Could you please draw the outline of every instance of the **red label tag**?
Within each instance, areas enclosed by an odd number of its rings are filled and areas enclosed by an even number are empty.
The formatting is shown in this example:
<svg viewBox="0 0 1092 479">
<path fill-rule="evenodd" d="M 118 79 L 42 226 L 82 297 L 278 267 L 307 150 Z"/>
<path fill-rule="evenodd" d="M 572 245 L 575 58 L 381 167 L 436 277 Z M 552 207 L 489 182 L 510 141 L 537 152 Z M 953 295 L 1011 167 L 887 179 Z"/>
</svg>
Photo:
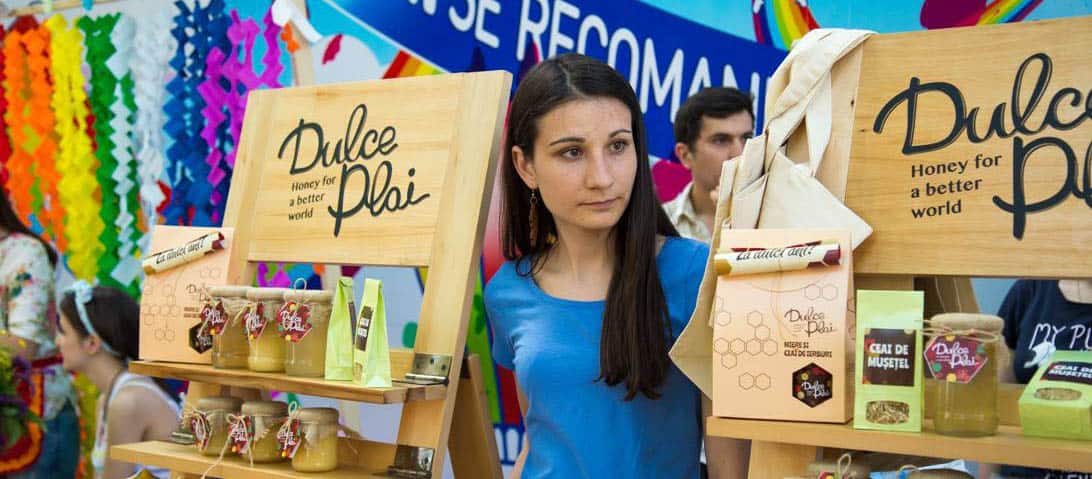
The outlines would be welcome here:
<svg viewBox="0 0 1092 479">
<path fill-rule="evenodd" d="M 302 431 L 301 422 L 297 419 L 290 419 L 278 432 L 277 439 L 282 458 L 293 458 L 302 441 Z"/>
<path fill-rule="evenodd" d="M 196 445 L 200 451 L 204 451 L 208 447 L 211 437 L 211 433 L 209 421 L 205 414 L 198 412 L 192 415 L 190 419 L 190 428 L 194 436 Z"/>
<path fill-rule="evenodd" d="M 257 340 L 261 335 L 266 327 L 267 321 L 265 314 L 263 303 L 256 303 L 247 306 L 243 311 L 244 323 L 248 336 L 251 341 Z"/>
<path fill-rule="evenodd" d="M 214 336 L 222 333 L 227 324 L 227 315 L 222 301 L 217 301 L 214 303 L 206 303 L 199 314 L 202 321 L 208 324 L 209 334 Z"/>
<path fill-rule="evenodd" d="M 971 382 L 978 373 L 985 365 L 988 359 L 985 344 L 968 337 L 952 335 L 935 336 L 927 346 L 925 352 L 925 358 L 930 371 L 935 379 L 948 382 L 955 382 L 963 384 Z"/>
<path fill-rule="evenodd" d="M 189 343 L 191 348 L 201 355 L 213 347 L 213 339 L 205 322 L 201 321 L 189 329 Z"/>
<path fill-rule="evenodd" d="M 278 312 L 278 330 L 281 336 L 287 340 L 298 343 L 309 333 L 312 328 L 310 320 L 310 311 L 309 306 L 292 301 L 288 301 Z"/>
<path fill-rule="evenodd" d="M 247 454 L 250 442 L 254 435 L 253 423 L 251 416 L 244 416 L 240 419 L 230 423 L 228 440 L 231 448 L 231 452 L 239 454 Z"/>
</svg>

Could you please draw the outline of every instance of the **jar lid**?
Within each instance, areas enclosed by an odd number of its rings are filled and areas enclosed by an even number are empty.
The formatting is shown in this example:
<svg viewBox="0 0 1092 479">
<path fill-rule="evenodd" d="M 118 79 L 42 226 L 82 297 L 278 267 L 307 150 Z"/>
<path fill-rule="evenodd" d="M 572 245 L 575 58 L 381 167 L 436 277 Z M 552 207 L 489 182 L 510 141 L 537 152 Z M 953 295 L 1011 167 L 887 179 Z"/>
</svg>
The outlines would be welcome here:
<svg viewBox="0 0 1092 479">
<path fill-rule="evenodd" d="M 291 300 L 301 302 L 314 302 L 325 303 L 332 302 L 334 294 L 334 291 L 324 290 L 289 290 L 284 296 L 285 300 Z"/>
<path fill-rule="evenodd" d="M 197 403 L 197 409 L 205 413 L 217 411 L 239 412 L 243 401 L 239 398 L 228 396 L 211 396 L 200 398 Z"/>
<path fill-rule="evenodd" d="M 282 300 L 285 292 L 290 290 L 286 288 L 250 288 L 246 295 L 247 299 L 256 300 Z"/>
<path fill-rule="evenodd" d="M 298 419 L 302 422 L 327 423 L 337 423 L 339 418 L 338 410 L 333 408 L 304 408 L 298 411 Z"/>
<path fill-rule="evenodd" d="M 286 403 L 277 401 L 248 401 L 242 404 L 241 411 L 243 414 L 250 415 L 285 416 L 288 414 L 288 406 Z"/>
<path fill-rule="evenodd" d="M 956 331 L 973 329 L 982 331 L 995 332 L 999 332 L 1003 329 L 1004 321 L 999 317 L 994 315 L 973 313 L 946 313 L 933 316 L 928 326 L 948 328 Z"/>
<path fill-rule="evenodd" d="M 907 477 L 907 479 L 973 479 L 974 476 L 961 471 L 945 469 L 936 469 L 934 470 L 920 470 L 910 473 Z"/>
<path fill-rule="evenodd" d="M 209 286 L 208 289 L 210 295 L 216 297 L 245 297 L 251 288 L 246 286 L 224 285 L 218 286 Z"/>
</svg>

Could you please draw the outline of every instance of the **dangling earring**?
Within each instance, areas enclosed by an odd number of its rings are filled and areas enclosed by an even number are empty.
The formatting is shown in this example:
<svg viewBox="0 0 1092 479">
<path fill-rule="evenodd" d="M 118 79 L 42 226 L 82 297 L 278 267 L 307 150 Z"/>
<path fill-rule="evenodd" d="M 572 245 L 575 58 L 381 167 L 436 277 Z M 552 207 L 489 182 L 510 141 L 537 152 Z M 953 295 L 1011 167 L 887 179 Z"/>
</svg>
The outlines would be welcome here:
<svg viewBox="0 0 1092 479">
<path fill-rule="evenodd" d="M 537 205 L 538 203 L 537 190 L 532 188 L 530 198 L 530 208 L 529 217 L 530 233 L 531 245 L 534 246 L 537 238 L 538 228 L 538 222 Z"/>
</svg>

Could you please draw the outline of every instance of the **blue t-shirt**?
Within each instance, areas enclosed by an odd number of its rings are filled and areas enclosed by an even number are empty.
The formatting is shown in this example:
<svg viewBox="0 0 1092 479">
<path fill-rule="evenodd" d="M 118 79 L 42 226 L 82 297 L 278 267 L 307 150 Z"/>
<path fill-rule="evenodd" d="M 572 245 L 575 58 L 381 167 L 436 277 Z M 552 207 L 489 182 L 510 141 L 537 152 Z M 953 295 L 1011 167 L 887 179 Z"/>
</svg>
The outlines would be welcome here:
<svg viewBox="0 0 1092 479">
<path fill-rule="evenodd" d="M 1075 303 L 1067 300 L 1060 291 L 1057 280 L 1019 280 L 1011 288 L 997 314 L 1004 320 L 1004 337 L 1007 345 L 1012 351 L 1012 366 L 1016 380 L 1021 384 L 1028 383 L 1042 364 L 1057 350 L 1092 350 L 1092 304 Z M 1079 473 L 1006 466 L 1001 468 L 1001 475 L 1008 479 L 1092 479 L 1092 473 Z"/>
<path fill-rule="evenodd" d="M 596 380 L 600 371 L 600 342 L 604 301 L 571 301 L 547 295 L 529 276 L 520 276 L 511 260 L 499 269 L 485 288 L 485 305 L 493 330 L 493 356 L 497 363 L 513 371 L 528 400 L 525 422 L 530 447 L 522 478 L 591 478 L 610 477 L 699 478 L 699 456 L 701 436 L 699 390 L 672 364 L 659 391 L 662 396 L 654 401 L 639 393 L 632 401 L 624 401 L 626 390 L 621 384 L 612 387 Z M 673 236 L 665 242 L 657 257 L 657 266 L 668 309 L 673 341 L 682 331 L 693 312 L 709 249 L 706 244 Z"/>
</svg>

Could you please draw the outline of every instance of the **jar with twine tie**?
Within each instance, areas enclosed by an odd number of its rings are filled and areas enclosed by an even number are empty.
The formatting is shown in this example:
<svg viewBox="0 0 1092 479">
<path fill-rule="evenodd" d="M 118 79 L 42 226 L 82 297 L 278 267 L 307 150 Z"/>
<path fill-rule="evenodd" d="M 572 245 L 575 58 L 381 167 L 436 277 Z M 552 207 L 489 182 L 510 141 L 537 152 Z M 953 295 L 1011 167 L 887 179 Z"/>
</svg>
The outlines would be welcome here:
<svg viewBox="0 0 1092 479">
<path fill-rule="evenodd" d="M 210 324 L 210 331 L 213 336 L 212 359 L 213 367 L 221 369 L 237 369 L 246 368 L 249 350 L 241 314 L 247 303 L 246 294 L 250 288 L 243 286 L 209 286 L 207 290 L 206 308 L 212 307 L 217 310 L 215 314 L 224 316 L 217 320 L 223 324 Z"/>
</svg>

